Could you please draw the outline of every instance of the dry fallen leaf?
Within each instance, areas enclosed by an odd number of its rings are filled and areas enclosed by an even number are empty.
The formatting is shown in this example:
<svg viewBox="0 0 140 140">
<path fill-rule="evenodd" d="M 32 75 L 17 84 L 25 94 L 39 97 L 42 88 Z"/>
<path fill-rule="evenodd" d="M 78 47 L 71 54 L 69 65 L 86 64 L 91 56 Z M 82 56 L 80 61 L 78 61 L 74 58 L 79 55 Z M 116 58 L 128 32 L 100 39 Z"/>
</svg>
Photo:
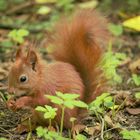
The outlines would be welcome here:
<svg viewBox="0 0 140 140">
<path fill-rule="evenodd" d="M 140 16 L 136 16 L 136 17 L 131 18 L 124 21 L 123 24 L 124 27 L 130 28 L 137 31 L 140 31 Z"/>
<path fill-rule="evenodd" d="M 99 124 L 95 125 L 97 126 L 90 127 L 86 127 L 86 129 L 84 131 L 87 133 L 92 136 L 95 135 L 99 134 L 101 131 L 101 125 Z"/>
<path fill-rule="evenodd" d="M 72 134 L 73 138 L 75 138 L 77 134 L 78 134 L 83 131 L 86 127 L 87 126 L 80 124 L 75 125 L 72 129 Z"/>
<path fill-rule="evenodd" d="M 82 131 L 86 128 L 86 126 L 81 124 L 78 124 L 74 126 L 75 127 L 71 129 L 77 134 Z"/>
<path fill-rule="evenodd" d="M 140 74 L 140 59 L 139 59 L 135 61 L 131 63 L 130 62 L 129 68 L 132 73 L 136 74 Z"/>
<path fill-rule="evenodd" d="M 119 65 L 118 67 L 122 67 L 130 63 L 131 59 L 132 58 L 127 57 L 129 58 L 124 59 Z"/>
<path fill-rule="evenodd" d="M 108 126 L 112 128 L 115 127 L 115 126 L 112 121 L 109 115 L 105 115 L 104 118 L 105 122 L 109 125 Z"/>
<path fill-rule="evenodd" d="M 140 108 L 126 108 L 126 109 L 129 114 L 136 115 L 140 114 Z"/>
<path fill-rule="evenodd" d="M 126 93 L 122 91 L 116 95 L 115 96 L 115 102 L 120 105 L 123 103 L 124 105 L 122 106 L 134 106 L 135 104 L 135 100 L 130 96 L 131 95 Z"/>
<path fill-rule="evenodd" d="M 5 79 L 8 74 L 8 71 L 7 71 L 0 67 L 0 80 L 4 79 L 4 77 Z"/>
</svg>

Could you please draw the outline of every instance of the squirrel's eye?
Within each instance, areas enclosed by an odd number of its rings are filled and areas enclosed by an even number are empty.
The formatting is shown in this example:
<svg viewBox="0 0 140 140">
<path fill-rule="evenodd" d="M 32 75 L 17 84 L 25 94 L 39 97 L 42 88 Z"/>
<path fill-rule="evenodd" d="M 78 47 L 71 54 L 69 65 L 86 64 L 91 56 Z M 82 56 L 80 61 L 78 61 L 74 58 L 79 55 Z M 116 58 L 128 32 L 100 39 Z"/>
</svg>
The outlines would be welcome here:
<svg viewBox="0 0 140 140">
<path fill-rule="evenodd" d="M 26 75 L 21 75 L 19 81 L 22 83 L 27 81 L 28 79 Z"/>
</svg>

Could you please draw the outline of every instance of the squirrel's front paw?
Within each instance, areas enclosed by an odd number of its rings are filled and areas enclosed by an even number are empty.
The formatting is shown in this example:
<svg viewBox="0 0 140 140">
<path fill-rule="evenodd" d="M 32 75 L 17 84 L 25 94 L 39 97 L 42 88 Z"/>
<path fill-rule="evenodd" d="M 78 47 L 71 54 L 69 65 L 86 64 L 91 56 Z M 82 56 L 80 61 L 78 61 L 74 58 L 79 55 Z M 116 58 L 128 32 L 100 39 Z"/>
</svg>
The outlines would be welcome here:
<svg viewBox="0 0 140 140">
<path fill-rule="evenodd" d="M 24 107 L 25 105 L 24 101 L 23 101 L 20 99 L 16 101 L 12 99 L 11 99 L 7 101 L 7 107 L 12 110 L 15 111 L 16 111 Z"/>
<path fill-rule="evenodd" d="M 16 101 L 15 105 L 15 109 L 18 110 L 24 107 L 25 107 L 25 105 L 24 101 L 23 101 L 19 99 L 19 100 Z"/>
<path fill-rule="evenodd" d="M 16 101 L 13 99 L 9 99 L 7 102 L 7 107 L 12 110 L 16 110 Z"/>
</svg>

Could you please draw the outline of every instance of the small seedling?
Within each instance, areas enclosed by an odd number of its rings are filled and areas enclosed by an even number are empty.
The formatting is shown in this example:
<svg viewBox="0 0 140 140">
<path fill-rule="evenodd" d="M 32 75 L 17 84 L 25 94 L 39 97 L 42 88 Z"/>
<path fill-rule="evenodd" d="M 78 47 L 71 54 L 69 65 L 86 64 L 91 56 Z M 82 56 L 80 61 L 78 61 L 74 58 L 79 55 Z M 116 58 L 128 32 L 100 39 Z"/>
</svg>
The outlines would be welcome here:
<svg viewBox="0 0 140 140">
<path fill-rule="evenodd" d="M 119 133 L 122 135 L 123 139 L 130 140 L 139 140 L 140 138 L 140 132 L 136 130 L 129 130 L 131 131 L 127 130 L 124 130 Z"/>
<path fill-rule="evenodd" d="M 99 120 L 100 120 L 99 114 L 100 115 L 102 115 L 103 116 L 105 112 L 106 109 L 111 109 L 113 113 L 112 115 L 113 117 L 114 115 L 113 114 L 116 114 L 114 113 L 116 108 L 118 108 L 118 105 L 115 105 L 113 98 L 110 94 L 111 93 L 104 93 L 100 96 L 99 96 L 92 102 L 91 103 L 89 106 L 89 110 L 94 114 L 96 115 Z"/>
<path fill-rule="evenodd" d="M 140 99 L 140 92 L 136 92 L 135 94 L 135 98 L 138 99 Z"/>
<path fill-rule="evenodd" d="M 116 68 L 120 65 L 123 60 L 126 59 L 126 55 L 123 53 L 113 53 L 112 50 L 112 46 L 111 42 L 110 42 L 108 50 L 103 57 L 103 59 L 101 63 L 104 73 L 107 79 L 111 80 L 111 82 L 116 83 L 121 83 L 122 81 L 122 80 L 121 76 L 117 74 Z"/>
<path fill-rule="evenodd" d="M 87 139 L 84 135 L 80 134 L 76 135 L 76 136 L 75 140 L 87 140 Z"/>
<path fill-rule="evenodd" d="M 51 120 L 55 118 L 56 114 L 57 108 L 52 108 L 51 106 L 45 105 L 45 107 L 39 106 L 37 106 L 36 110 L 44 113 L 44 117 L 45 119 L 49 119 L 49 127 L 51 127 Z"/>
<path fill-rule="evenodd" d="M 63 126 L 64 118 L 65 108 L 69 108 L 72 109 L 75 107 L 88 108 L 88 105 L 85 103 L 79 100 L 76 99 L 81 95 L 68 93 L 64 94 L 61 92 L 56 92 L 56 96 L 48 95 L 46 95 L 47 98 L 51 100 L 51 102 L 57 104 L 61 107 L 62 111 L 61 121 L 60 130 L 60 134 L 62 135 Z"/>
<path fill-rule="evenodd" d="M 133 74 L 132 77 L 132 79 L 134 83 L 136 86 L 140 86 L 140 76 L 136 75 L 138 74 Z"/>
<path fill-rule="evenodd" d="M 67 138 L 65 138 L 59 135 L 59 133 L 53 131 L 49 131 L 49 130 L 40 126 L 41 127 L 39 127 L 36 129 L 38 137 L 43 138 L 46 140 L 53 140 L 55 139 L 58 140 L 56 139 L 61 140 L 71 140 Z"/>
<path fill-rule="evenodd" d="M 24 42 L 24 37 L 25 37 L 29 35 L 29 31 L 25 29 L 17 29 L 19 30 L 13 29 L 15 30 L 10 31 L 8 35 L 8 36 L 13 42 L 21 44 Z"/>
<path fill-rule="evenodd" d="M 56 5 L 58 8 L 62 8 L 65 12 L 69 12 L 70 11 L 74 8 L 74 3 L 73 5 L 74 0 L 58 0 L 56 4 Z"/>
<path fill-rule="evenodd" d="M 115 36 L 119 36 L 123 34 L 123 29 L 122 25 L 118 24 L 119 25 L 111 23 L 110 22 L 108 29 L 109 27 L 109 31 Z"/>
<path fill-rule="evenodd" d="M 6 138 L 0 137 L 0 140 L 8 140 Z"/>
</svg>

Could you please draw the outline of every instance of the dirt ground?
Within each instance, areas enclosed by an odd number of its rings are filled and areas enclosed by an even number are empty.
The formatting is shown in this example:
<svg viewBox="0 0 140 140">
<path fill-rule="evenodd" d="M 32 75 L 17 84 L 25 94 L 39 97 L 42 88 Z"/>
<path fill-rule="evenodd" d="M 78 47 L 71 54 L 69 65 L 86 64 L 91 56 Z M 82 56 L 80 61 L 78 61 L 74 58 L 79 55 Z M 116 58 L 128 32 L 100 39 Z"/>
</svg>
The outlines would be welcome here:
<svg viewBox="0 0 140 140">
<path fill-rule="evenodd" d="M 112 122 L 107 122 L 107 127 L 105 131 L 104 132 L 104 136 L 111 140 L 122 140 L 122 138 L 119 133 L 120 131 L 120 127 L 123 127 L 128 129 L 129 130 L 139 130 L 140 132 L 140 101 L 134 98 L 134 94 L 137 92 L 140 92 L 140 88 L 133 83 L 132 80 L 131 76 L 132 74 L 129 68 L 129 65 L 136 60 L 139 59 L 140 49 L 140 47 L 138 47 L 138 43 L 140 46 L 140 34 L 132 31 L 127 31 L 120 37 L 113 37 L 114 44 L 113 45 L 113 51 L 116 52 L 122 52 L 126 54 L 128 59 L 123 62 L 117 69 L 118 73 L 122 76 L 123 80 L 124 81 L 120 84 L 114 85 L 110 87 L 110 93 L 114 96 L 116 100 L 116 104 L 120 105 L 123 104 L 115 116 L 111 121 Z M 17 134 L 17 127 L 19 123 L 20 125 L 22 118 L 23 120 L 23 116 L 28 116 L 28 114 L 25 110 L 21 110 L 16 112 L 14 112 L 8 109 L 6 105 L 6 99 L 8 94 L 7 89 L 7 77 L 9 69 L 12 64 L 11 57 L 12 56 L 10 51 L 5 52 L 5 51 L 1 52 L 0 53 L 0 60 L 1 58 L 0 65 L 0 137 L 4 137 L 8 139 L 9 140 L 23 140 L 27 139 L 28 133 Z M 97 126 L 101 127 L 100 123 L 94 115 L 89 115 L 82 120 L 83 125 L 88 128 L 88 132 L 86 128 L 80 128 L 80 132 L 86 136 L 90 140 L 94 140 L 101 139 L 101 129 L 96 128 L 92 126 Z M 9 30 L 10 29 L 6 29 L 0 28 L 0 41 L 2 41 L 5 37 Z M 32 139 L 40 140 L 38 139 L 34 131 L 32 134 Z M 110 21 L 114 21 L 117 19 L 111 16 L 110 17 Z M 108 110 L 105 115 L 109 116 L 110 112 L 112 111 Z M 93 131 L 97 131 L 93 134 Z M 124 99 L 126 101 L 123 103 Z"/>
</svg>

